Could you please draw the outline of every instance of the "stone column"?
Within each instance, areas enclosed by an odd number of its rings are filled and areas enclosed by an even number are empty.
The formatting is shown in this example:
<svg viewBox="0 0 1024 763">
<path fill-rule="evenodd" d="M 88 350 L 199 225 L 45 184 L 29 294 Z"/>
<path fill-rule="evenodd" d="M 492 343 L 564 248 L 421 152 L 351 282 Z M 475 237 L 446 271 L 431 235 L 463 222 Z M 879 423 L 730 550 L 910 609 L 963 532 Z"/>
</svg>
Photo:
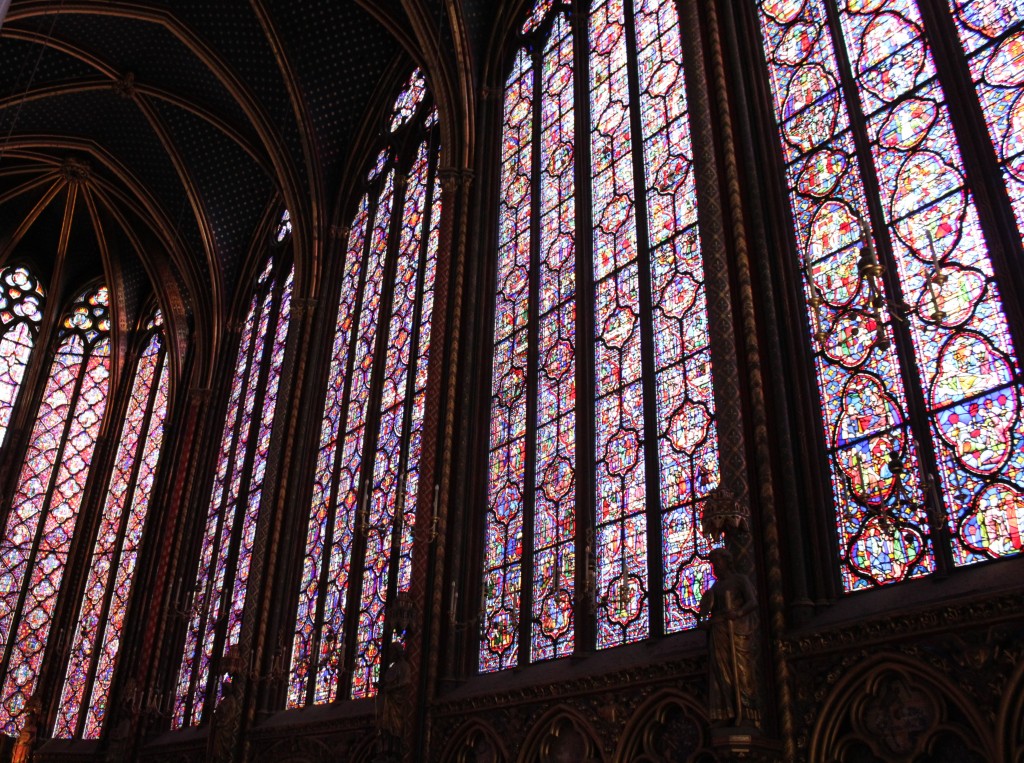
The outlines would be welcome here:
<svg viewBox="0 0 1024 763">
<path fill-rule="evenodd" d="M 443 578 L 450 472 L 450 452 L 452 447 L 456 385 L 448 381 L 456 378 L 461 314 L 464 245 L 468 226 L 467 202 L 473 174 L 466 170 L 440 169 L 437 176 L 441 187 L 442 215 L 435 283 L 435 296 L 428 378 L 422 438 L 423 446 L 417 504 L 410 599 L 414 609 L 408 641 L 408 685 L 418 698 L 404 733 L 404 760 L 413 763 L 417 759 L 416 746 L 422 732 L 423 705 L 429 702 L 437 673 L 438 643 L 443 607 Z"/>
</svg>

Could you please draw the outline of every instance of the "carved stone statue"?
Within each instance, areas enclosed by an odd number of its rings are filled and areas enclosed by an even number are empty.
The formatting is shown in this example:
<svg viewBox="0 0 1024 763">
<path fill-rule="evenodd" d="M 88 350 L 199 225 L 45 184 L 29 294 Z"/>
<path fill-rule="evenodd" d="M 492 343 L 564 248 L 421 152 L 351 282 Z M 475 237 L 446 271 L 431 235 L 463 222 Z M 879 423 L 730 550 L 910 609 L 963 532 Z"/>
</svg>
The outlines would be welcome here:
<svg viewBox="0 0 1024 763">
<path fill-rule="evenodd" d="M 709 631 L 709 694 L 710 716 L 713 724 L 721 726 L 759 726 L 760 716 L 757 698 L 756 661 L 757 603 L 754 589 L 748 577 L 735 570 L 731 553 L 725 549 L 713 549 L 709 555 L 717 579 L 701 600 L 699 619 Z"/>
<path fill-rule="evenodd" d="M 138 715 L 136 703 L 138 699 L 138 687 L 134 678 L 129 678 L 125 683 L 118 715 L 118 720 L 109 734 L 104 760 L 111 763 L 128 759 L 136 720 Z"/>
<path fill-rule="evenodd" d="M 12 763 L 29 763 L 32 758 L 33 749 L 37 740 L 39 727 L 41 723 L 42 703 L 34 694 L 28 701 L 23 710 L 24 722 L 13 748 L 11 759 Z"/>
<path fill-rule="evenodd" d="M 214 711 L 208 747 L 208 760 L 218 763 L 229 763 L 233 760 L 234 752 L 236 731 L 240 715 L 241 706 L 236 687 L 237 679 L 233 677 L 232 680 L 225 680 L 223 684 L 222 697 Z"/>
<path fill-rule="evenodd" d="M 104 760 L 110 763 L 126 760 L 128 756 L 133 734 L 133 719 L 128 713 L 123 713 L 110 734 Z"/>
<path fill-rule="evenodd" d="M 391 644 L 391 661 L 383 672 L 379 681 L 378 708 L 377 726 L 381 737 L 383 752 L 391 756 L 400 756 L 402 751 L 402 742 L 412 704 L 411 681 L 411 667 L 406 657 L 405 646 L 398 642 Z"/>
</svg>

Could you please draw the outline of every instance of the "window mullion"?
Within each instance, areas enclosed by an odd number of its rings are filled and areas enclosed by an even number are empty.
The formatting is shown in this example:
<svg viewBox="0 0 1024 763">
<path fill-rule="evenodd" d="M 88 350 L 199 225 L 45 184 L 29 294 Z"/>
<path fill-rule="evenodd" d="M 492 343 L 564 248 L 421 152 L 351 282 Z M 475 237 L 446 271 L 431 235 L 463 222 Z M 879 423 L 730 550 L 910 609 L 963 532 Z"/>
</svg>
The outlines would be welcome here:
<svg viewBox="0 0 1024 763">
<path fill-rule="evenodd" d="M 594 534 L 594 508 L 596 504 L 595 469 L 596 460 L 594 423 L 596 414 L 595 393 L 596 386 L 594 364 L 595 330 L 594 326 L 593 213 L 590 134 L 591 124 L 589 89 L 590 75 L 587 24 L 589 14 L 587 4 L 583 1 L 572 14 L 574 47 L 575 143 L 575 180 L 577 233 L 575 241 L 577 286 L 576 291 L 576 429 L 576 558 L 575 577 L 576 595 L 574 605 L 575 649 L 576 654 L 592 652 L 596 647 L 595 597 L 596 593 L 596 540 Z"/>
<path fill-rule="evenodd" d="M 410 469 L 409 465 L 413 418 L 416 399 L 416 384 L 420 347 L 420 331 L 423 319 L 423 304 L 426 288 L 427 258 L 430 241 L 434 195 L 437 189 L 437 152 L 433 145 L 432 132 L 426 138 L 428 146 L 428 167 L 417 259 L 415 301 L 412 317 L 409 356 L 403 406 L 402 431 L 398 468 L 400 495 L 396 497 L 394 527 L 390 555 L 387 595 L 386 601 L 391 602 L 396 600 L 401 561 L 401 548 L 404 528 L 405 501 L 409 499 L 406 478 Z M 391 642 L 393 633 L 390 619 L 386 617 L 382 640 L 386 649 Z"/>
<path fill-rule="evenodd" d="M 253 416 L 249 424 L 251 439 L 246 450 L 242 455 L 242 479 L 239 486 L 237 501 L 239 507 L 248 504 L 258 440 L 258 435 L 262 419 L 256 414 L 263 411 L 271 368 L 271 363 L 274 350 L 274 340 L 281 318 L 281 309 L 285 279 L 281 278 L 282 270 L 275 272 L 269 308 L 270 314 L 266 330 L 263 334 L 264 340 L 261 358 L 253 357 L 254 370 L 257 374 L 257 381 L 254 395 Z M 232 551 L 231 566 L 232 585 L 235 577 L 238 547 Z M 235 521 L 236 525 L 244 524 L 244 512 L 236 512 Z"/>
<path fill-rule="evenodd" d="M 231 532 L 231 528 L 225 528 L 225 505 L 230 499 L 230 487 L 238 462 L 238 440 L 241 433 L 246 391 L 256 362 L 254 349 L 257 341 L 256 331 L 259 323 L 261 301 L 258 296 L 253 301 L 252 313 L 246 318 L 254 323 L 248 345 L 245 349 L 245 368 L 240 381 L 239 410 L 234 423 L 234 431 L 230 433 L 230 454 L 224 480 L 224 487 L 219 506 L 208 510 L 212 513 L 216 510 L 216 529 L 211 547 L 210 567 L 206 572 L 206 592 L 203 596 L 204 606 L 198 625 L 195 651 L 191 656 L 190 678 L 183 718 L 191 719 L 193 724 L 198 720 L 193 717 L 196 695 L 200 690 L 199 683 L 201 671 L 199 661 L 204 650 L 207 629 L 213 615 L 211 598 L 215 584 L 216 572 L 225 531 Z M 207 688 L 201 689 L 205 695 L 211 682 L 207 675 Z M 223 608 L 223 592 L 227 587 L 226 580 L 221 596 L 221 608 Z M 216 653 L 216 638 L 210 655 Z M 200 547 L 200 566 L 202 563 L 202 551 Z M 230 416 L 232 412 L 226 411 L 224 416 Z M 211 655 L 211 667 L 214 660 Z M 204 707 L 209 703 L 204 701 Z M 194 594 L 199 595 L 198 589 Z M 238 508 L 236 499 L 236 513 Z"/>
<path fill-rule="evenodd" d="M 39 519 L 25 567 L 26 573 L 21 583 L 21 589 L 17 604 L 12 613 L 11 623 L 0 664 L 0 677 L 4 677 L 8 674 L 9 662 L 17 637 L 18 630 L 38 553 L 40 541 L 44 532 L 46 521 L 52 509 L 51 503 L 57 474 L 67 445 L 67 440 L 80 398 L 81 391 L 94 346 L 83 342 L 82 357 L 80 361 L 78 374 L 68 406 L 56 458 L 50 470 L 47 487 Z M 54 360 L 64 343 L 61 342 L 53 356 Z M 41 400 L 37 409 L 42 405 L 44 401 Z"/>
<path fill-rule="evenodd" d="M 534 540 L 536 463 L 537 449 L 537 404 L 539 376 L 539 296 L 541 259 L 540 222 L 541 131 L 542 125 L 544 44 L 551 31 L 548 24 L 543 38 L 537 39 L 532 54 L 534 72 L 532 114 L 533 126 L 531 186 L 530 270 L 527 314 L 530 318 L 527 327 L 526 414 L 523 498 L 522 551 L 520 579 L 520 613 L 517 631 L 519 643 L 517 659 L 520 666 L 527 664 L 532 635 Z"/>
<path fill-rule="evenodd" d="M 370 517 L 373 508 L 374 474 L 381 415 L 380 409 L 392 312 L 392 303 L 402 218 L 400 211 L 404 209 L 408 179 L 407 172 L 401 172 L 391 164 L 394 174 L 394 190 L 390 209 L 384 209 L 383 213 L 389 215 L 385 262 L 383 272 L 372 365 L 370 388 L 366 403 L 366 418 L 363 441 L 357 506 L 366 506 L 365 514 L 357 510 L 349 579 L 349 594 L 346 610 L 349 614 L 345 627 L 345 665 L 352 668 L 344 673 L 338 672 L 338 698 L 342 697 L 344 691 L 350 697 L 358 644 L 359 625 L 369 532 Z M 368 527 L 365 533 L 360 526 L 365 522 Z M 342 686 L 343 675 L 346 679 Z"/>
<path fill-rule="evenodd" d="M 661 497 L 656 378 L 652 294 L 652 277 L 650 263 L 650 243 L 644 151 L 644 131 L 639 107 L 640 89 L 635 21 L 632 1 L 624 4 L 626 36 L 627 68 L 630 94 L 629 106 L 632 142 L 631 158 L 633 163 L 639 290 L 641 349 L 645 431 L 643 439 L 646 487 L 648 598 L 651 636 L 661 636 L 664 631 L 662 565 Z"/>
<path fill-rule="evenodd" d="M 159 393 L 160 379 L 167 357 L 166 350 L 161 346 L 160 357 L 156 365 L 147 397 L 145 417 L 141 429 L 126 490 L 127 498 L 121 512 L 117 539 L 109 570 L 99 617 L 94 636 L 95 640 L 91 654 L 82 696 L 84 705 L 79 709 L 74 738 L 82 738 L 88 715 L 87 709 L 95 682 L 95 673 L 102 650 L 102 641 L 105 633 L 118 570 L 123 553 L 127 525 L 137 498 L 136 491 L 142 460 L 151 429 L 156 399 Z M 128 391 L 130 395 L 138 375 L 143 356 L 141 354 L 136 362 L 135 373 Z M 96 530 L 102 529 L 102 512 L 106 504 L 107 495 L 105 490 L 100 497 L 100 523 Z M 127 407 L 120 434 L 123 438 L 127 417 Z M 94 540 L 87 559 L 91 559 L 98 539 Z M 113 472 L 112 468 L 107 475 L 109 490 L 109 480 Z M 68 661 L 66 659 L 63 670 L 67 670 Z M 143 343 L 143 352 L 149 343 Z M 79 596 L 79 608 L 82 601 Z"/>
<path fill-rule="evenodd" d="M 262 356 L 257 358 L 253 352 L 253 369 L 257 375 L 253 406 L 253 414 L 248 424 L 249 434 L 246 451 L 242 455 L 241 474 L 232 527 L 227 529 L 231 533 L 225 565 L 226 570 L 218 615 L 218 631 L 215 635 L 211 655 L 211 662 L 215 659 L 214 655 L 222 654 L 227 638 L 231 612 L 234 606 L 234 587 L 237 577 L 247 513 L 249 509 L 250 492 L 262 419 L 275 345 L 275 338 L 281 318 L 281 308 L 286 278 L 286 270 L 277 262 L 270 286 L 269 319 L 263 337 Z M 208 681 L 207 692 L 217 685 L 217 681 Z M 245 600 L 238 603 L 244 610 Z M 258 339 L 254 333 L 254 343 Z"/>
<path fill-rule="evenodd" d="M 1016 356 L 1024 358 L 1024 313 L 1021 300 L 1013 297 L 1019 294 L 1024 295 L 1024 270 L 1012 265 L 1024 259 L 1024 247 L 1017 227 L 1010 197 L 989 132 L 988 127 L 954 22 L 946 8 L 940 9 L 928 2 L 918 2 L 926 36 L 934 53 L 933 58 L 938 78 L 947 94 L 946 103 L 967 178 L 965 185 L 978 199 L 976 206 L 982 230 L 993 245 L 988 247 L 988 254 L 1002 294 L 1002 308 L 1006 314 Z"/>
<path fill-rule="evenodd" d="M 861 212 L 869 230 L 862 232 L 866 238 L 876 238 L 879 260 L 884 266 L 882 277 L 886 292 L 891 295 L 891 302 L 881 308 L 895 337 L 895 348 L 906 393 L 908 421 L 904 422 L 912 437 L 915 432 L 922 432 L 920 451 L 916 454 L 921 468 L 931 474 L 938 473 L 930 433 L 928 409 L 922 390 L 923 380 L 914 355 L 913 341 L 908 324 L 899 314 L 908 303 L 896 267 L 892 237 L 881 199 L 881 188 L 871 149 L 866 117 L 861 107 L 859 88 L 852 75 L 853 65 L 848 55 L 838 10 L 832 0 L 824 0 L 828 24 L 838 65 L 839 87 L 845 100 L 850 120 L 850 129 L 864 187 L 867 209 Z M 937 521 L 935 514 L 937 507 L 930 506 L 928 500 L 923 502 L 930 526 L 929 541 L 935 556 L 938 575 L 947 574 L 953 565 L 946 523 Z M 913 468 L 912 460 L 907 466 Z"/>
<path fill-rule="evenodd" d="M 352 324 L 347 337 L 348 349 L 341 393 L 342 407 L 340 412 L 337 440 L 335 444 L 335 461 L 331 479 L 328 515 L 325 519 L 326 524 L 319 578 L 315 625 L 309 650 L 310 664 L 307 674 L 306 698 L 307 704 L 315 704 L 317 679 L 321 666 L 320 656 L 321 638 L 326 616 L 326 600 L 329 586 L 330 562 L 335 540 L 334 530 L 337 519 L 339 491 L 345 442 L 347 438 L 351 397 L 352 376 L 356 354 L 354 350 L 363 305 L 372 239 L 372 224 L 379 210 L 379 196 L 371 196 L 367 211 L 366 230 L 360 254 L 361 262 L 357 288 L 357 295 L 352 308 Z M 343 265 L 342 275 L 339 281 L 339 304 L 341 299 L 340 291 L 344 286 L 344 273 L 350 264 L 347 260 Z M 352 612 L 346 595 L 346 601 L 342 602 L 346 614 Z M 353 530 L 353 555 L 355 543 L 355 537 L 359 530 L 357 525 Z M 347 593 L 351 592 L 352 585 L 350 572 Z M 358 511 L 354 518 L 358 525 Z M 347 623 L 349 617 L 343 617 L 343 622 Z"/>
</svg>

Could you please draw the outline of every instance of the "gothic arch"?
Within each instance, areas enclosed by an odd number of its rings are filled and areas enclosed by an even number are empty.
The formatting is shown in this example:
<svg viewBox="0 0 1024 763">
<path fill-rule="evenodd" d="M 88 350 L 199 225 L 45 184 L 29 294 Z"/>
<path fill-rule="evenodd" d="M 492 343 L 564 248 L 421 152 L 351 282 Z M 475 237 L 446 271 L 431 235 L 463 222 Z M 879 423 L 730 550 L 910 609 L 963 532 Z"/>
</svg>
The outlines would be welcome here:
<svg viewBox="0 0 1024 763">
<path fill-rule="evenodd" d="M 444 749 L 441 759 L 444 763 L 504 763 L 511 758 L 505 746 L 492 728 L 482 721 L 474 719 L 469 721 L 459 728 Z"/>
<path fill-rule="evenodd" d="M 341 232 L 348 229 L 357 210 L 367 172 L 367 160 L 377 156 L 387 144 L 387 124 L 397 97 L 416 65 L 403 55 L 392 61 L 382 77 L 380 83 L 365 109 L 344 162 L 340 183 L 330 191 L 334 194 L 329 219 L 329 230 L 335 243 L 329 254 L 325 254 L 315 271 L 317 289 L 331 293 L 334 283 L 331 279 L 331 263 L 337 260 L 347 243 Z M 428 92 L 431 98 L 435 97 L 428 78 Z M 438 119 L 443 119 L 442 112 L 438 107 Z M 442 155 L 446 155 L 442 142 Z"/>
<path fill-rule="evenodd" d="M 180 304 L 164 305 L 163 294 L 154 290 L 150 295 L 142 300 L 136 312 L 133 330 L 130 339 L 132 348 L 141 351 L 140 336 L 145 333 L 147 324 L 158 309 L 163 317 L 163 340 L 167 351 L 173 400 L 179 385 L 185 383 L 185 365 L 188 348 L 187 317 L 184 313 Z M 176 335 L 175 329 L 185 327 L 186 331 L 182 336 Z M 183 340 L 183 344 L 178 341 Z"/>
<path fill-rule="evenodd" d="M 995 760 L 991 734 L 984 733 L 988 726 L 964 697 L 958 687 L 940 672 L 912 659 L 896 654 L 883 654 L 849 667 L 821 707 L 818 719 L 811 736 L 809 760 L 844 762 L 862 758 L 912 762 L 930 759 L 938 746 L 959 742 L 964 751 L 962 760 Z"/>
<path fill-rule="evenodd" d="M 333 757 L 324 759 L 337 760 L 346 760 L 352 763 L 373 763 L 377 749 L 378 736 L 374 729 L 370 729 L 365 732 L 363 741 L 352 746 L 352 748 L 347 748 L 344 744 L 340 747 L 335 749 Z"/>
<path fill-rule="evenodd" d="M 710 740 L 708 720 L 704 711 L 693 699 L 678 691 L 666 690 L 656 694 L 641 705 L 627 723 L 614 758 L 615 763 L 673 763 L 684 761 L 688 763 L 700 763 L 711 759 L 707 746 Z"/>
<path fill-rule="evenodd" d="M 1024 662 L 1018 664 L 1014 675 L 1007 685 L 1004 696 L 998 724 L 998 743 L 1001 748 L 1001 758 L 1011 763 L 1024 763 Z"/>
<path fill-rule="evenodd" d="M 605 763 L 599 736 L 588 722 L 577 711 L 565 706 L 559 706 L 554 708 L 540 718 L 525 737 L 518 763 Z"/>
</svg>

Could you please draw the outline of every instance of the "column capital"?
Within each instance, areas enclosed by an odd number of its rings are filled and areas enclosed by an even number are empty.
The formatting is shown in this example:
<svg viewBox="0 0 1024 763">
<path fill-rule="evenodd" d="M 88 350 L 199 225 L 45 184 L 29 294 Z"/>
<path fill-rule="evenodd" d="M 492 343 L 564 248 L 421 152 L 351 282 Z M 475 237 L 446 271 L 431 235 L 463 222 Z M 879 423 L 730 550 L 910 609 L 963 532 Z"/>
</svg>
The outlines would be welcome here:
<svg viewBox="0 0 1024 763">
<path fill-rule="evenodd" d="M 472 182 L 474 175 L 473 171 L 465 168 L 445 167 L 438 168 L 437 176 L 443 192 L 447 194 L 453 193 L 460 189 L 468 189 Z"/>
<path fill-rule="evenodd" d="M 347 242 L 351 231 L 351 226 L 347 225 L 331 225 L 329 229 L 329 236 L 332 241 L 337 242 Z"/>
</svg>

